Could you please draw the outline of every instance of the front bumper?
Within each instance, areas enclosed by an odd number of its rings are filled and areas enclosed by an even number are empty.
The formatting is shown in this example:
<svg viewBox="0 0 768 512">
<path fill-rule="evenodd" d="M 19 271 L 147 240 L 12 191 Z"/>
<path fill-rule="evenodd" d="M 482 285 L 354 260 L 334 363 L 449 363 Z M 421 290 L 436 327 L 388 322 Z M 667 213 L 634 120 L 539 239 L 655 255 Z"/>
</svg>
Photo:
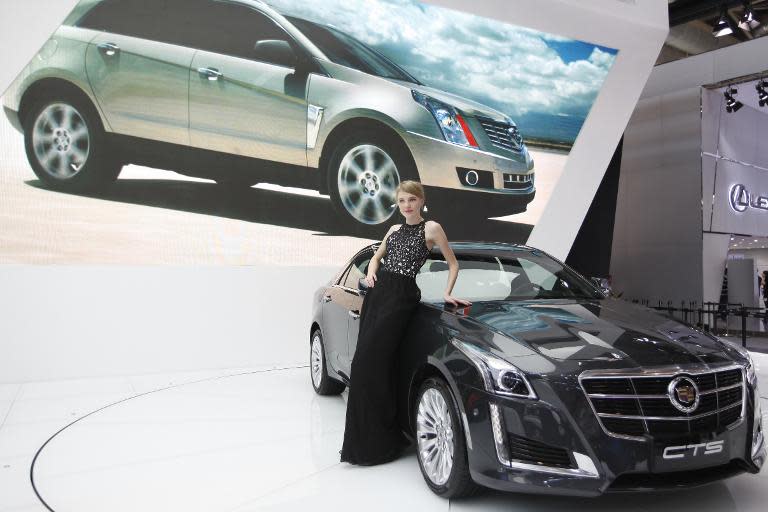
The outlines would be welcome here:
<svg viewBox="0 0 768 512">
<path fill-rule="evenodd" d="M 411 151 L 418 170 L 421 183 L 436 193 L 431 196 L 441 200 L 451 201 L 458 200 L 464 205 L 469 201 L 475 201 L 490 216 L 498 216 L 522 212 L 535 195 L 534 163 L 526 148 L 515 156 L 503 156 L 486 151 L 462 146 L 413 132 L 408 132 L 403 135 Z"/>
<path fill-rule="evenodd" d="M 695 487 L 744 472 L 757 473 L 765 459 L 765 447 L 761 445 L 753 455 L 752 438 L 755 411 L 749 405 L 744 420 L 734 429 L 712 434 L 708 439 L 696 438 L 636 441 L 609 436 L 603 431 L 584 397 L 583 407 L 566 407 L 559 399 L 555 391 L 539 382 L 535 388 L 540 400 L 515 399 L 498 396 L 470 386 L 459 386 L 464 414 L 470 472 L 473 480 L 484 486 L 505 491 L 582 496 L 595 496 L 611 492 L 624 492 Z M 698 443 L 722 441 L 723 450 L 715 456 L 698 455 L 682 462 L 665 460 L 660 456 L 665 446 Z M 502 456 L 505 447 L 507 460 Z"/>
</svg>

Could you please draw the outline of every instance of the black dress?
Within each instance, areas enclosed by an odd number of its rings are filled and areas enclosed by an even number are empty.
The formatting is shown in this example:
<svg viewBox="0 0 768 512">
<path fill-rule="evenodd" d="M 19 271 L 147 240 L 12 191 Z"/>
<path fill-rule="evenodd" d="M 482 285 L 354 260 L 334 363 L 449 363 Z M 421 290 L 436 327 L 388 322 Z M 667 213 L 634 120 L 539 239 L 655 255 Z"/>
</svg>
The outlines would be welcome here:
<svg viewBox="0 0 768 512">
<path fill-rule="evenodd" d="M 379 268 L 374 286 L 365 295 L 361 309 L 357 348 L 352 360 L 341 461 L 362 465 L 380 464 L 395 459 L 410 443 L 401 431 L 397 418 L 396 387 L 393 368 L 398 347 L 421 295 L 414 278 L 429 254 L 424 233 L 425 219 L 417 224 L 411 225 L 406 223 L 391 233 L 386 242 L 387 250 L 384 264 Z"/>
</svg>

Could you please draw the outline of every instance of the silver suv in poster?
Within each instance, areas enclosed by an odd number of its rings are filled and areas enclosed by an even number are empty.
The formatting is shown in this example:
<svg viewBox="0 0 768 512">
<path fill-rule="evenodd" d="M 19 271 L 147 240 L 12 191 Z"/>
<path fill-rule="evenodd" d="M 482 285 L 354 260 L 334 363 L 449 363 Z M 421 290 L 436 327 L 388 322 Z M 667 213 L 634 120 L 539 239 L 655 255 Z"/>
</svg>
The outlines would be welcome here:
<svg viewBox="0 0 768 512">
<path fill-rule="evenodd" d="M 115 180 L 125 164 L 134 163 L 214 180 L 226 186 L 247 187 L 263 182 L 313 189 L 330 196 L 336 212 L 354 223 L 377 226 L 387 222 L 396 213 L 394 190 L 403 179 L 419 179 L 426 188 L 429 213 L 467 219 L 507 215 L 524 211 L 535 195 L 533 163 L 516 124 L 501 112 L 453 94 L 428 87 L 379 52 L 335 27 L 280 14 L 262 2 L 249 0 L 84 0 L 76 7 L 9 88 L 3 99 L 5 115 L 24 136 L 27 156 L 36 175 L 49 186 L 68 191 L 92 190 Z"/>
</svg>

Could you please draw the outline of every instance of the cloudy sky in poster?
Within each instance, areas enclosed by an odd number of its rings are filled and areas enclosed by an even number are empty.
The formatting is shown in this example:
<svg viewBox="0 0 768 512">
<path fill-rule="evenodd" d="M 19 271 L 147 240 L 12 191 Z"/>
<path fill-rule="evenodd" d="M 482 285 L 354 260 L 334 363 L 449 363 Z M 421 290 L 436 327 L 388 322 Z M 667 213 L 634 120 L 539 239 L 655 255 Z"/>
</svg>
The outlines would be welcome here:
<svg viewBox="0 0 768 512">
<path fill-rule="evenodd" d="M 517 121 L 526 137 L 573 142 L 615 59 L 616 50 L 508 24 L 411 0 L 326 0 L 314 2 L 303 0 L 266 0 L 279 12 L 330 24 L 376 48 L 427 85 L 465 96 L 503 111 Z"/>
</svg>

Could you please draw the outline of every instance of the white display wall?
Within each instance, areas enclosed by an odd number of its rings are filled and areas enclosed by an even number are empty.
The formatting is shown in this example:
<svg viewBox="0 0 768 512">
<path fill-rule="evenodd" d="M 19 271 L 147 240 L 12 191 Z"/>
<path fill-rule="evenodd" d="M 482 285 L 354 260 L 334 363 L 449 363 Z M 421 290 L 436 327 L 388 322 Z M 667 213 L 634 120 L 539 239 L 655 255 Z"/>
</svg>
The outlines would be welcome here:
<svg viewBox="0 0 768 512">
<path fill-rule="evenodd" d="M 160 371 L 247 366 L 257 364 L 306 363 L 312 292 L 337 269 L 326 266 L 176 267 L 116 266 L 41 266 L 11 265 L 0 267 L 0 305 L 5 316 L 0 333 L 0 381 L 8 382 L 57 378 L 135 374 Z M 578 2 L 574 0 L 518 0 L 512 10 L 506 0 L 481 0 L 471 3 L 455 0 L 435 0 L 431 3 L 618 49 L 618 56 L 588 116 L 553 195 L 529 242 L 562 258 L 566 257 L 668 31 L 667 2 L 660 0 Z M 0 12 L 3 65 L 0 69 L 0 88 L 5 88 L 77 1 L 36 1 L 3 3 Z"/>
</svg>

